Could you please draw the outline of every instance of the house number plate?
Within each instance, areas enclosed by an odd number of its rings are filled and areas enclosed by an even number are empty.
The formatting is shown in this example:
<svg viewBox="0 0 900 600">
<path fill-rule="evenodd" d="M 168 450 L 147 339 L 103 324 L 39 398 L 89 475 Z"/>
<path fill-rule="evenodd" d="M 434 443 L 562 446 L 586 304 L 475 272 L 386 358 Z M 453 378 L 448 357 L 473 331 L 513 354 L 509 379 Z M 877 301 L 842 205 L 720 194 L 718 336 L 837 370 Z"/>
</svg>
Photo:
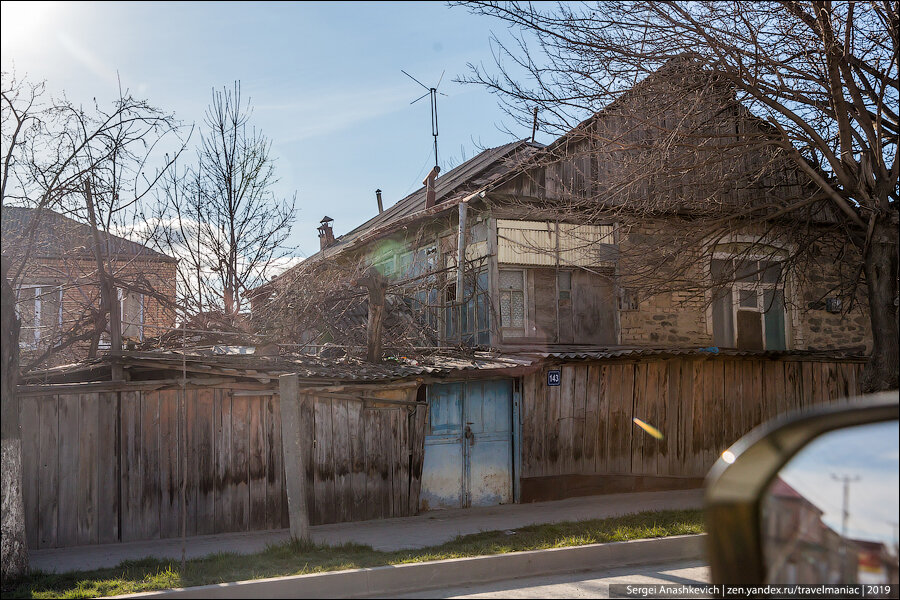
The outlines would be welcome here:
<svg viewBox="0 0 900 600">
<path fill-rule="evenodd" d="M 561 378 L 561 370 L 549 370 L 547 374 L 547 386 L 560 386 Z"/>
</svg>

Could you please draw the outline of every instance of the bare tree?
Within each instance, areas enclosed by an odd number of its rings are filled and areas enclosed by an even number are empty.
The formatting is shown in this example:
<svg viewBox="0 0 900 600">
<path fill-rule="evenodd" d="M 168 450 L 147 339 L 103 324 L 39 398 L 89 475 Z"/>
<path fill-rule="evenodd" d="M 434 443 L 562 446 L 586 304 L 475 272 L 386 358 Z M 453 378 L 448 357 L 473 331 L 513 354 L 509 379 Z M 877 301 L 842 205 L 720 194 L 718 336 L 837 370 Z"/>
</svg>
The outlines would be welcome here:
<svg viewBox="0 0 900 600">
<path fill-rule="evenodd" d="M 152 297 L 172 308 L 173 300 L 154 278 L 136 268 L 143 244 L 151 233 L 143 207 L 147 196 L 183 148 L 174 118 L 124 92 L 108 111 L 97 105 L 87 109 L 63 99 L 45 99 L 42 85 L 29 85 L 4 72 L 3 110 L 3 194 L 4 220 L 12 220 L 13 207 L 28 208 L 27 216 L 16 220 L 20 228 L 6 227 L 2 250 L 10 262 L 9 278 L 14 290 L 26 275 L 34 275 L 36 257 L 53 257 L 52 263 L 43 262 L 41 275 L 55 283 L 43 300 L 52 301 L 66 317 L 45 330 L 40 347 L 32 349 L 24 365 L 26 369 L 45 363 L 49 358 L 86 345 L 88 356 L 95 356 L 102 337 L 115 341 L 115 349 L 121 349 L 117 294 L 137 293 Z M 176 145 L 172 156 L 157 158 L 156 147 L 171 140 Z"/>
<path fill-rule="evenodd" d="M 239 81 L 230 89 L 214 90 L 212 102 L 207 110 L 196 164 L 177 175 L 173 172 L 165 181 L 157 220 L 166 225 L 158 231 L 157 242 L 160 247 L 180 258 L 179 277 L 181 302 L 193 312 L 221 311 L 234 322 L 245 307 L 245 291 L 265 282 L 288 250 L 284 245 L 289 233 L 295 210 L 295 197 L 289 201 L 276 199 L 271 189 L 276 183 L 274 159 L 270 155 L 271 141 L 250 125 L 251 110 L 249 101 L 243 103 Z"/>
<path fill-rule="evenodd" d="M 590 191 L 557 195 L 561 204 L 623 222 L 665 216 L 669 226 L 657 228 L 656 251 L 641 250 L 647 285 L 697 286 L 697 282 L 679 281 L 678 263 L 697 259 L 699 250 L 740 231 L 755 235 L 749 245 L 763 250 L 771 236 L 786 235 L 798 242 L 791 255 L 796 274 L 823 250 L 844 275 L 839 285 L 853 305 L 858 287 L 866 301 L 874 343 L 864 387 L 872 390 L 896 388 L 898 384 L 898 128 L 898 34 L 900 23 L 895 2 L 616 2 L 545 6 L 514 2 L 465 2 L 471 12 L 496 18 L 518 32 L 512 45 L 496 40 L 495 69 L 473 66 L 465 81 L 484 86 L 497 94 L 508 113 L 529 128 L 537 106 L 543 131 L 564 132 L 597 110 L 620 115 L 633 126 L 631 132 L 613 131 L 587 121 L 576 131 L 599 166 Z M 547 164 L 572 156 L 559 145 L 543 155 Z M 743 275 L 734 271 L 718 274 L 719 282 Z M 667 66 L 664 78 L 650 76 Z M 718 103 L 720 112 L 705 110 Z"/>
<path fill-rule="evenodd" d="M 21 457 L 15 456 L 13 438 L 18 439 L 16 384 L 19 367 L 20 321 L 16 313 L 16 291 L 26 278 L 36 276 L 53 281 L 46 297 L 20 298 L 19 311 L 28 314 L 27 304 L 53 299 L 60 318 L 51 313 L 53 324 L 42 333 L 41 345 L 30 348 L 23 369 L 30 369 L 78 347 L 90 355 L 96 354 L 101 336 L 112 335 L 113 350 L 122 350 L 117 290 L 154 295 L 171 305 L 168 295 L 155 287 L 153 279 L 128 266 L 137 256 L 119 251 L 118 242 L 141 246 L 121 236 L 138 238 L 145 230 L 140 208 L 144 197 L 172 162 L 167 160 L 154 170 L 148 164 L 158 143 L 178 131 L 175 119 L 124 92 L 108 111 L 96 104 L 87 109 L 60 98 L 47 98 L 43 85 L 17 80 L 12 73 L 3 73 L 2 108 L 2 208 L 4 221 L 2 302 L 3 336 L 3 571 L 13 573 L 28 562 L 25 545 L 7 539 L 8 532 L 24 532 L 23 514 L 6 501 L 20 494 Z M 44 323 L 29 323 L 33 334 Z"/>
<path fill-rule="evenodd" d="M 2 208 L 4 221 L 2 302 L 3 336 L 3 486 L 4 578 L 8 567 L 26 563 L 24 541 L 17 551 L 19 559 L 7 556 L 7 519 L 24 532 L 21 514 L 7 508 L 7 499 L 16 496 L 21 464 L 13 455 L 12 434 L 18 439 L 16 384 L 19 365 L 20 320 L 16 314 L 16 290 L 27 277 L 39 276 L 54 281 L 47 299 L 34 296 L 31 303 L 54 298 L 60 319 L 53 313 L 53 327 L 48 328 L 40 346 L 31 348 L 22 368 L 30 369 L 81 345 L 95 355 L 101 336 L 110 334 L 121 347 L 116 290 L 144 292 L 172 302 L 142 272 L 127 268 L 134 255 L 121 256 L 115 243 L 142 233 L 141 201 L 172 162 L 166 159 L 156 170 L 147 165 L 157 144 L 178 130 L 173 118 L 124 92 L 109 111 L 96 106 L 86 109 L 61 98 L 47 98 L 43 84 L 32 84 L 4 71 L 2 95 Z M 21 300 L 18 310 L 27 314 L 27 301 Z M 33 333 L 43 323 L 29 323 Z"/>
<path fill-rule="evenodd" d="M 479 342 L 475 335 L 468 337 L 462 333 L 462 322 L 467 318 L 473 319 L 478 301 L 483 314 L 491 310 L 486 294 L 486 283 L 477 277 L 486 265 L 486 256 L 466 259 L 463 295 L 457 297 L 456 290 L 458 270 L 455 265 L 457 246 L 454 235 L 436 242 L 436 233 L 451 230 L 451 217 L 446 215 L 430 221 L 431 227 L 398 228 L 405 238 L 348 250 L 301 263 L 269 283 L 254 290 L 253 325 L 260 333 L 292 350 L 352 355 L 377 363 L 387 355 L 419 354 L 420 350 L 433 350 L 437 347 L 472 346 Z"/>
</svg>

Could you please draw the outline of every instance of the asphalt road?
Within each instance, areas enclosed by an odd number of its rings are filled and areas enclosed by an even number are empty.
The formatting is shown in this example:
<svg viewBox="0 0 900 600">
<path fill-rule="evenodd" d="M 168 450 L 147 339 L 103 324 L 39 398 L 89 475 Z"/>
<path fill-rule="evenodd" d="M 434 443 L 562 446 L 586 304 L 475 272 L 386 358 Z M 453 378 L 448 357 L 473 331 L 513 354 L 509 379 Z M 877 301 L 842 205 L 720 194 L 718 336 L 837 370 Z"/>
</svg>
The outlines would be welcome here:
<svg viewBox="0 0 900 600">
<path fill-rule="evenodd" d="M 671 563 L 606 569 L 560 575 L 513 579 L 483 584 L 417 592 L 396 596 L 398 598 L 609 598 L 609 584 L 696 584 L 709 583 L 709 568 L 701 561 Z"/>
</svg>

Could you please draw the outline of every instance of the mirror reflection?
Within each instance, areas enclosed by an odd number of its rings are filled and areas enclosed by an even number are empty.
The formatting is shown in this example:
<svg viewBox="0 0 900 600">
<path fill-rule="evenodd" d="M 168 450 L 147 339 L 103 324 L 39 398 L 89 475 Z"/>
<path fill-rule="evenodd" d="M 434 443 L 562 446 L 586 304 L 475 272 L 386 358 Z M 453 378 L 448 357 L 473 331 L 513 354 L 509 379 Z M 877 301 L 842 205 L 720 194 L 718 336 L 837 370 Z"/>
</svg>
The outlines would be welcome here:
<svg viewBox="0 0 900 600">
<path fill-rule="evenodd" d="M 761 531 L 768 584 L 829 583 L 851 584 L 898 583 L 898 487 L 900 483 L 898 476 L 898 422 L 894 421 L 859 426 L 833 431 L 816 438 L 783 467 L 763 497 Z"/>
</svg>

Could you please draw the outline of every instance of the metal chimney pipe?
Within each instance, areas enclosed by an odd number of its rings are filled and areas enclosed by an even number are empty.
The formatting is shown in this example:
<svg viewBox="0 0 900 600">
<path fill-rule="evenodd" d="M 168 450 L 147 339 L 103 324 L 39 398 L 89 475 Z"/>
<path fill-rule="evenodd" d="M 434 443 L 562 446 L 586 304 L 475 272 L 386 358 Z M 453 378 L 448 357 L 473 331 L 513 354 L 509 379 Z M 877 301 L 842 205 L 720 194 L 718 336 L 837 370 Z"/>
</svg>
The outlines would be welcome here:
<svg viewBox="0 0 900 600">
<path fill-rule="evenodd" d="M 377 202 L 378 208 L 378 212 L 379 214 L 383 212 L 382 192 L 380 189 L 376 189 L 375 191 Z"/>
</svg>

